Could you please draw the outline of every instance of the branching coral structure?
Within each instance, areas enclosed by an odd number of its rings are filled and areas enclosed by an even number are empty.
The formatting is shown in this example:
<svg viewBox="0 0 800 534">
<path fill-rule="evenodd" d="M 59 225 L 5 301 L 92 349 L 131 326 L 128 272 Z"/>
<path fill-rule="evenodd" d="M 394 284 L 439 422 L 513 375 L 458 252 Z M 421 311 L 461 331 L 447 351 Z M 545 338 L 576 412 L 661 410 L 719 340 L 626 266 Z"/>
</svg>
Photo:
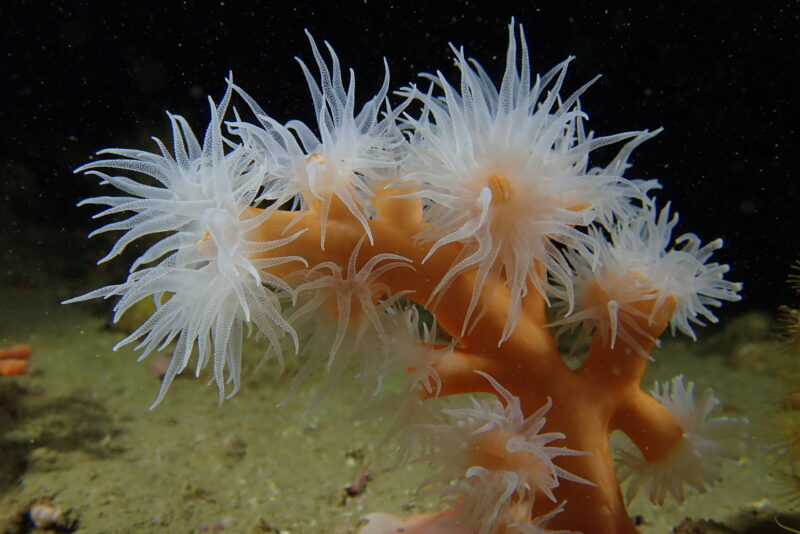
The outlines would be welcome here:
<svg viewBox="0 0 800 534">
<path fill-rule="evenodd" d="M 702 492 L 717 479 L 724 456 L 718 439 L 733 436 L 733 420 L 712 414 L 719 402 L 709 390 L 696 400 L 693 385 L 678 378 L 646 394 L 639 385 L 654 346 L 667 328 L 695 337 L 693 326 L 717 321 L 712 308 L 739 299 L 740 284 L 724 280 L 729 266 L 709 261 L 721 240 L 704 245 L 693 233 L 672 238 L 678 217 L 652 197 L 659 183 L 625 177 L 632 151 L 659 131 L 634 131 L 599 137 L 588 131 L 579 98 L 594 80 L 564 96 L 568 59 L 540 77 L 532 74 L 523 28 L 511 22 L 504 74 L 499 84 L 460 48 L 452 47 L 460 79 L 453 83 L 444 73 L 425 74 L 420 85 L 397 90 L 398 105 L 390 104 L 388 69 L 376 96 L 357 107 L 354 71 L 344 77 L 337 55 L 327 43 L 322 51 L 309 35 L 318 75 L 300 62 L 311 91 L 316 124 L 277 121 L 230 79 L 221 103 L 210 102 L 211 120 L 201 143 L 181 116 L 168 115 L 173 128 L 172 151 L 157 139 L 157 153 L 115 148 L 79 169 L 122 191 L 124 196 L 98 196 L 84 202 L 109 206 L 99 216 L 129 215 L 98 230 L 125 232 L 104 260 L 116 257 L 130 242 L 151 240 L 124 281 L 68 301 L 116 297 L 116 319 L 141 298 L 153 298 L 156 312 L 121 343 L 137 342 L 143 356 L 174 345 L 172 361 L 156 402 L 162 401 L 172 379 L 194 358 L 198 375 L 210 365 L 222 399 L 238 390 L 244 333 L 259 333 L 269 344 L 267 359 L 298 358 L 301 368 L 290 389 L 300 387 L 311 372 L 328 372 L 330 392 L 345 372 L 359 376 L 369 394 L 379 392 L 387 372 L 405 373 L 407 388 L 387 400 L 400 415 L 391 432 L 403 441 L 403 459 L 430 461 L 438 470 L 425 485 L 443 497 L 443 512 L 408 518 L 371 514 L 362 533 L 538 533 L 631 534 L 637 532 L 626 511 L 616 467 L 629 482 L 628 495 L 645 486 L 656 505 L 667 497 L 684 498 L 686 486 Z M 555 338 L 573 329 L 590 348 L 578 368 L 566 364 Z M 626 433 L 635 447 L 613 456 L 608 438 L 615 429 Z M 439 409 L 439 398 L 469 394 L 469 407 Z M 597 147 L 620 147 L 604 166 L 590 161 Z"/>
</svg>

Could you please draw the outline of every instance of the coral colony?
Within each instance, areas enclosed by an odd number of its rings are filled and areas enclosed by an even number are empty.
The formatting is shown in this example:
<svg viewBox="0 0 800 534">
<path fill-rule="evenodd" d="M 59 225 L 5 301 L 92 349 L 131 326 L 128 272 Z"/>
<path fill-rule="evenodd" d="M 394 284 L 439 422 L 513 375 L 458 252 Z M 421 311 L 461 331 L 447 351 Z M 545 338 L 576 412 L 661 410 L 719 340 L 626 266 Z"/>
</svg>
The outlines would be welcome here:
<svg viewBox="0 0 800 534">
<path fill-rule="evenodd" d="M 439 71 L 389 96 L 388 66 L 379 92 L 358 109 L 353 71 L 344 76 L 332 47 L 321 51 L 309 36 L 318 74 L 300 61 L 313 101 L 316 124 L 276 121 L 230 78 L 220 103 L 210 102 L 210 122 L 201 143 L 183 117 L 170 114 L 172 150 L 156 138 L 157 152 L 112 148 L 79 169 L 124 192 L 122 196 L 98 196 L 82 203 L 108 206 L 99 216 L 129 214 L 94 232 L 124 231 L 103 262 L 119 255 L 129 243 L 148 236 L 150 245 L 134 262 L 127 280 L 68 301 L 116 297 L 115 321 L 141 299 L 152 297 L 156 312 L 117 346 L 137 342 L 143 357 L 172 345 L 175 349 L 155 404 L 194 357 L 197 374 L 210 365 L 221 399 L 239 389 L 243 332 L 261 334 L 269 344 L 268 359 L 298 358 L 299 368 L 290 393 L 321 367 L 328 376 L 320 398 L 331 394 L 344 373 L 359 377 L 372 395 L 393 370 L 406 376 L 405 391 L 391 397 L 389 411 L 399 415 L 391 432 L 405 442 L 403 459 L 429 461 L 437 471 L 425 484 L 446 501 L 440 513 L 401 518 L 382 513 L 369 515 L 361 533 L 536 533 L 569 531 L 596 534 L 637 533 L 625 509 L 620 483 L 626 481 L 626 499 L 643 489 L 654 503 L 684 498 L 688 487 L 701 492 L 717 480 L 725 458 L 718 440 L 734 435 L 736 420 L 713 414 L 718 402 L 710 390 L 699 394 L 681 375 L 644 393 L 639 384 L 658 338 L 668 328 L 695 338 L 694 325 L 717 321 L 712 308 L 737 299 L 741 285 L 724 280 L 728 266 L 709 261 L 721 240 L 703 245 L 694 233 L 671 238 L 679 217 L 652 197 L 659 183 L 625 178 L 632 150 L 659 132 L 635 131 L 600 137 L 587 130 L 579 97 L 594 80 L 568 95 L 561 94 L 570 57 L 543 75 L 532 76 L 524 33 L 511 21 L 504 73 L 498 87 L 479 63 L 452 47 L 460 78 L 454 82 Z M 590 166 L 590 153 L 609 144 L 620 147 L 606 166 Z M 584 358 L 568 366 L 555 340 L 564 334 L 574 350 Z M 613 453 L 608 438 L 614 429 L 625 433 L 633 444 Z M 479 393 L 466 397 L 468 407 L 436 407 L 445 396 Z"/>
</svg>

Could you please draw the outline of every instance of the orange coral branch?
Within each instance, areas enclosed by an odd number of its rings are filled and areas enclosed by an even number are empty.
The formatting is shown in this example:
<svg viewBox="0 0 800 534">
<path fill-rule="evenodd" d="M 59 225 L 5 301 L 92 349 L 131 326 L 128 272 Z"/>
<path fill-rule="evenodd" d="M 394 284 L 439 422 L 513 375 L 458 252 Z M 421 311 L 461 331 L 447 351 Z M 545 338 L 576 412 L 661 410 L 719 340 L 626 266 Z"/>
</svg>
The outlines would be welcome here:
<svg viewBox="0 0 800 534">
<path fill-rule="evenodd" d="M 29 366 L 29 359 L 32 353 L 32 346 L 25 344 L 20 344 L 0 350 L 0 376 L 4 376 L 8 377 L 21 375 L 27 373 Z"/>
<path fill-rule="evenodd" d="M 626 431 L 649 459 L 658 459 L 669 452 L 682 433 L 670 414 L 638 387 L 648 360 L 620 339 L 612 346 L 596 332 L 586 363 L 574 372 L 562 360 L 546 322 L 544 299 L 533 289 L 523 300 L 521 317 L 511 337 L 498 347 L 498 342 L 506 321 L 510 296 L 506 284 L 497 284 L 490 295 L 484 288 L 485 315 L 464 335 L 460 335 L 474 282 L 474 270 L 457 276 L 432 311 L 438 321 L 456 340 L 459 347 L 435 365 L 442 383 L 441 395 L 495 391 L 476 370 L 485 371 L 521 400 L 522 412 L 528 417 L 550 398 L 554 402 L 544 431 L 563 431 L 568 437 L 559 445 L 591 454 L 558 459 L 560 467 L 595 484 L 590 486 L 566 480 L 554 492 L 559 501 L 566 500 L 581 514 L 562 514 L 552 519 L 551 527 L 598 534 L 632 534 L 637 532 L 628 517 L 619 488 L 608 442 L 610 432 L 615 429 Z M 423 264 L 427 249 L 413 243 L 413 233 L 419 228 L 420 206 L 415 199 L 401 199 L 402 210 L 381 197 L 375 201 L 379 212 L 385 219 L 368 221 L 375 241 L 371 254 L 387 252 L 410 258 L 414 269 L 393 269 L 380 277 L 394 292 L 413 289 L 408 298 L 424 306 L 460 249 L 455 245 L 445 245 Z M 301 254 L 311 265 L 330 260 L 344 265 L 351 251 L 363 234 L 363 229 L 353 217 L 339 209 L 330 210 L 325 251 L 319 249 L 318 213 L 312 208 L 296 225 L 309 230 L 281 249 L 281 254 Z M 670 300 L 652 315 L 652 301 L 644 301 L 638 305 L 642 314 L 636 339 L 640 348 L 649 351 L 668 323 L 674 305 Z M 259 240 L 276 239 L 296 213 L 278 212 L 256 231 Z M 535 514 L 547 513 L 553 504 L 541 498 L 535 504 Z M 285 275 L 293 266 L 287 264 L 270 269 L 274 274 Z M 405 209 L 410 211 L 411 222 L 401 220 Z"/>
</svg>

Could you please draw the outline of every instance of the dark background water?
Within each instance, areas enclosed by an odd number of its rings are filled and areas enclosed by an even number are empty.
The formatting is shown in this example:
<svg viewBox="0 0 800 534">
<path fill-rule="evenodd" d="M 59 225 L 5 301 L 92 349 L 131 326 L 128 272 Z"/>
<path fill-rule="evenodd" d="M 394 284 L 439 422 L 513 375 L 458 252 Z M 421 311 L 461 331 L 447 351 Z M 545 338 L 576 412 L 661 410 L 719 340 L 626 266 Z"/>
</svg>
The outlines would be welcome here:
<svg viewBox="0 0 800 534">
<path fill-rule="evenodd" d="M 630 7 L 613 7 L 600 2 L 368 2 L 355 2 L 51 2 L 4 2 L 0 7 L 2 87 L 0 162 L 0 239 L 7 250 L 33 248 L 55 274 L 68 274 L 83 290 L 107 241 L 88 242 L 84 237 L 94 226 L 91 208 L 74 208 L 76 202 L 99 191 L 93 178 L 71 175 L 71 170 L 88 159 L 93 151 L 113 145 L 155 149 L 147 137 L 168 135 L 164 109 L 184 115 L 201 132 L 208 118 L 206 95 L 221 96 L 227 71 L 279 121 L 295 118 L 311 121 L 311 101 L 294 55 L 312 59 L 303 28 L 332 43 L 344 65 L 355 67 L 360 97 L 370 97 L 381 83 L 383 55 L 388 59 L 395 88 L 414 80 L 418 72 L 442 69 L 453 74 L 448 42 L 461 44 L 493 74 L 502 73 L 510 16 L 524 24 L 536 71 L 544 71 L 571 54 L 578 56 L 570 68 L 566 91 L 575 89 L 599 72 L 605 76 L 581 99 L 591 118 L 589 126 L 599 134 L 664 126 L 666 131 L 636 151 L 629 177 L 658 178 L 665 187 L 659 198 L 672 201 L 682 218 L 677 232 L 694 231 L 705 241 L 722 236 L 727 244 L 717 258 L 734 266 L 730 279 L 745 282 L 744 303 L 726 307 L 733 312 L 756 307 L 771 309 L 792 299 L 783 282 L 791 262 L 800 256 L 797 136 L 798 2 L 695 2 L 633 2 Z M 126 267 L 119 261 L 101 272 L 121 276 Z"/>
</svg>

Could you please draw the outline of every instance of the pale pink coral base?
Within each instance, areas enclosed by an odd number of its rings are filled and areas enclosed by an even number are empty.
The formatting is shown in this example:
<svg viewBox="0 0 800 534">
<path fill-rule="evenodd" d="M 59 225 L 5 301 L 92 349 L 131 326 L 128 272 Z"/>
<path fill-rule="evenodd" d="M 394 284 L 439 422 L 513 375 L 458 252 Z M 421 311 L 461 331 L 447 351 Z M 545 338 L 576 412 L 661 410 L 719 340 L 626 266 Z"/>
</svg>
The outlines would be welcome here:
<svg viewBox="0 0 800 534">
<path fill-rule="evenodd" d="M 408 534 L 438 534 L 442 532 L 440 519 L 453 514 L 453 510 L 447 510 L 439 513 L 421 514 L 404 518 L 381 512 L 370 514 L 364 517 L 369 523 L 359 530 L 358 534 L 393 534 L 397 533 Z M 447 534 L 469 534 L 466 530 L 462 530 L 457 527 L 447 529 Z"/>
</svg>

